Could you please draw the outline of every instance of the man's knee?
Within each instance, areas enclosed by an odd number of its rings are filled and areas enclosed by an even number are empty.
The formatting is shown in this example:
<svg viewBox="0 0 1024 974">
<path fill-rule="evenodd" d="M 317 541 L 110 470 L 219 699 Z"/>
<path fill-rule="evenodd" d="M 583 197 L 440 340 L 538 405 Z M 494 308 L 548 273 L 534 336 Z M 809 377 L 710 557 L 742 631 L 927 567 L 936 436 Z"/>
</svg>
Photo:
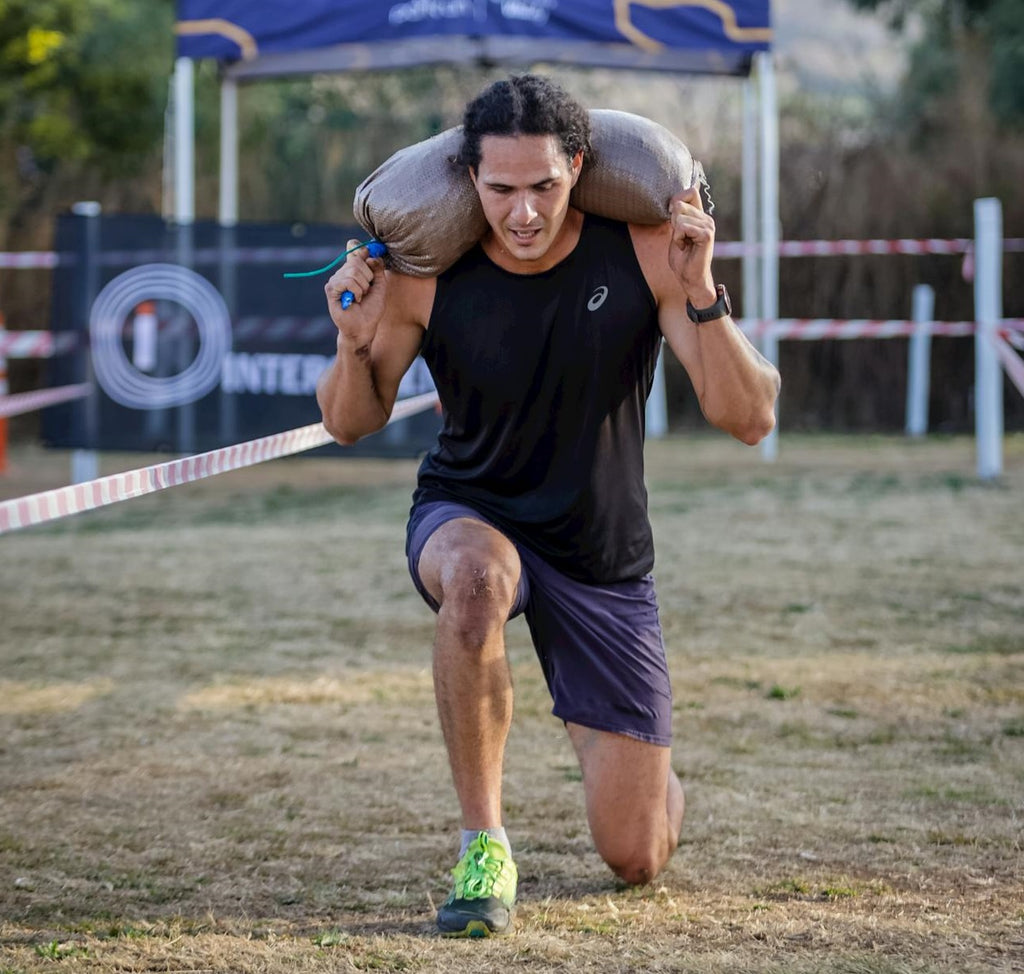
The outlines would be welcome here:
<svg viewBox="0 0 1024 974">
<path fill-rule="evenodd" d="M 517 594 L 521 568 L 517 551 L 510 541 L 494 528 L 476 519 L 459 517 L 445 523 L 428 538 L 419 557 L 418 570 L 421 582 L 449 620 L 458 625 L 503 624 L 507 618 Z"/>
<path fill-rule="evenodd" d="M 501 553 L 482 549 L 477 546 L 453 547 L 448 553 L 440 574 L 442 586 L 441 610 L 446 622 L 459 630 L 461 640 L 469 644 L 482 643 L 489 633 L 506 622 L 516 597 L 519 574 L 519 565 Z"/>
<path fill-rule="evenodd" d="M 443 605 L 456 604 L 464 610 L 489 612 L 493 611 L 502 612 L 506 615 L 511 609 L 517 590 L 519 567 L 512 560 L 496 552 L 483 550 L 478 547 L 461 547 L 452 549 L 441 572 L 443 591 Z"/>
<path fill-rule="evenodd" d="M 582 766 L 589 824 L 597 851 L 616 875 L 631 885 L 641 885 L 652 881 L 665 865 L 677 846 L 685 805 L 683 789 L 671 766 L 669 749 L 625 736 L 570 723 L 566 725 Z"/>
<path fill-rule="evenodd" d="M 614 873 L 627 884 L 639 886 L 649 883 L 659 874 L 677 847 L 670 837 L 666 836 L 659 839 L 651 837 L 650 841 L 642 842 L 631 841 L 631 837 L 626 837 L 622 843 L 608 844 L 603 848 L 599 845 L 598 850 L 605 862 Z"/>
</svg>

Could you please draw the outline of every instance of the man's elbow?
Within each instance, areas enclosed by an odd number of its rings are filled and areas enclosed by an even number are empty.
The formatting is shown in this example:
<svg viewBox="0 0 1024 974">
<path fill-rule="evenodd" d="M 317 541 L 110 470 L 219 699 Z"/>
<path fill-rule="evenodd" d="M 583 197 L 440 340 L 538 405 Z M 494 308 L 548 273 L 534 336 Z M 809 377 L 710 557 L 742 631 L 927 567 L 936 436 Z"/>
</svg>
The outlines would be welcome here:
<svg viewBox="0 0 1024 974">
<path fill-rule="evenodd" d="M 763 394 L 748 402 L 746 408 L 739 412 L 735 409 L 723 409 L 722 422 L 716 424 L 746 445 L 753 446 L 759 443 L 776 428 L 776 409 L 781 386 L 781 381 L 776 370 L 772 370 L 772 383 L 763 390 Z"/>
<path fill-rule="evenodd" d="M 337 421 L 323 412 L 322 417 L 323 425 L 328 434 L 341 446 L 352 446 L 365 436 L 368 432 L 358 430 Z"/>
<path fill-rule="evenodd" d="M 776 425 L 774 410 L 770 410 L 766 413 L 756 417 L 752 417 L 748 422 L 730 431 L 734 437 L 750 447 L 759 443 L 772 432 Z"/>
<path fill-rule="evenodd" d="M 774 402 L 739 414 L 734 410 L 724 409 L 720 411 L 705 410 L 705 416 L 711 425 L 725 432 L 746 445 L 753 446 L 762 441 L 776 427 Z"/>
<path fill-rule="evenodd" d="M 356 425 L 351 422 L 352 417 L 348 417 L 348 422 L 343 421 L 341 417 L 322 409 L 322 423 L 326 431 L 341 446 L 352 446 L 363 438 L 380 430 L 387 424 L 388 418 L 387 414 L 369 419 L 360 425 Z"/>
<path fill-rule="evenodd" d="M 358 442 L 361 437 L 339 428 L 333 427 L 324 422 L 325 429 L 329 433 L 336 443 L 342 446 L 351 446 Z"/>
</svg>

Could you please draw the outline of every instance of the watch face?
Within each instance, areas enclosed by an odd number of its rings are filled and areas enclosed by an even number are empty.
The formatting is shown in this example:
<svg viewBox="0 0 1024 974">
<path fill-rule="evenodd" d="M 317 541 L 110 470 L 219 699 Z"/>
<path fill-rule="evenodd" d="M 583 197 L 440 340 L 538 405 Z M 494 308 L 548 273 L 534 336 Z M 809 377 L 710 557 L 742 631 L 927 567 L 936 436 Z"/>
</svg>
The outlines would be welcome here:
<svg viewBox="0 0 1024 974">
<path fill-rule="evenodd" d="M 720 285 L 720 300 L 724 308 L 724 316 L 729 316 L 732 312 L 730 297 L 724 285 Z"/>
</svg>

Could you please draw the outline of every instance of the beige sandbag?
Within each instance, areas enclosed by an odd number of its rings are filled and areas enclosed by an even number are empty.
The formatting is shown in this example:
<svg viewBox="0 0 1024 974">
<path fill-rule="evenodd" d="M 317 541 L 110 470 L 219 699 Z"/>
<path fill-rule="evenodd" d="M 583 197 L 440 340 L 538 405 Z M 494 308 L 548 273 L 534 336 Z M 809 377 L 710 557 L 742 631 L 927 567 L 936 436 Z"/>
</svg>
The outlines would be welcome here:
<svg viewBox="0 0 1024 974">
<path fill-rule="evenodd" d="M 591 110 L 591 155 L 571 195 L 572 204 L 583 211 L 626 222 L 641 224 L 656 224 L 668 219 L 668 204 L 673 195 L 696 184 L 707 185 L 703 170 L 683 142 L 662 126 L 642 116 L 614 110 Z"/>
<path fill-rule="evenodd" d="M 402 273 L 420 277 L 433 277 L 448 268 L 483 237 L 487 225 L 478 196 L 465 168 L 455 162 L 462 142 L 461 127 L 456 127 L 398 151 L 366 178 L 356 190 L 353 208 L 355 219 L 365 231 L 388 246 L 388 266 Z"/>
<path fill-rule="evenodd" d="M 388 245 L 390 268 L 417 277 L 433 277 L 449 267 L 484 236 L 487 226 L 479 199 L 465 168 L 455 162 L 462 140 L 460 126 L 396 152 L 358 186 L 353 205 L 354 217 L 367 233 Z M 682 141 L 657 123 L 636 114 L 609 110 L 591 110 L 591 152 L 570 201 L 581 210 L 614 219 L 641 224 L 655 224 L 667 219 L 669 198 L 694 184 L 707 185 L 703 171 Z"/>
</svg>

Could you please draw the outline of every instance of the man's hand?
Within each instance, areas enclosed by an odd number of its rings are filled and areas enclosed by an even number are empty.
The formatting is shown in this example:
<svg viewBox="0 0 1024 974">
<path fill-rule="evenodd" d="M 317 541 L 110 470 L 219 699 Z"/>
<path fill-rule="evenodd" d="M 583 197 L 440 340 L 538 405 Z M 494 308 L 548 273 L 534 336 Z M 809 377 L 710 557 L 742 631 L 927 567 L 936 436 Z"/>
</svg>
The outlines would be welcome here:
<svg viewBox="0 0 1024 974">
<path fill-rule="evenodd" d="M 372 341 L 384 312 L 387 286 L 386 275 L 382 259 L 369 257 L 365 247 L 359 247 L 359 240 L 349 240 L 345 248 L 351 250 L 344 263 L 327 282 L 325 289 L 330 316 L 339 330 L 339 341 L 345 341 L 356 349 L 366 348 Z M 343 309 L 340 296 L 346 291 L 351 292 L 355 299 L 349 308 Z"/>
<path fill-rule="evenodd" d="M 711 267 L 715 234 L 715 223 L 712 217 L 704 212 L 699 187 L 695 185 L 673 197 L 670 203 L 670 215 L 672 230 L 668 259 L 670 267 L 678 279 L 694 307 L 703 308 L 710 306 L 717 298 Z"/>
</svg>

